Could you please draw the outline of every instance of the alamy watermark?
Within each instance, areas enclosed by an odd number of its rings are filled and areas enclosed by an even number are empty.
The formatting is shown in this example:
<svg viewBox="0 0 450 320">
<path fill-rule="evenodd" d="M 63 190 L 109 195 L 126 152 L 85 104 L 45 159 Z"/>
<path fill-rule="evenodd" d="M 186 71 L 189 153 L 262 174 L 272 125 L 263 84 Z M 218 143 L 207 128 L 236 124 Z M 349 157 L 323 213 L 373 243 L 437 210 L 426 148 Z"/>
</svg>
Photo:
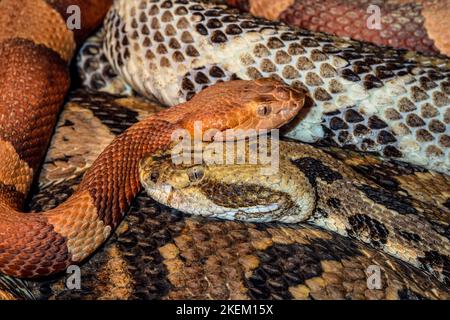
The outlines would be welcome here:
<svg viewBox="0 0 450 320">
<path fill-rule="evenodd" d="M 366 279 L 367 288 L 371 290 L 382 290 L 381 267 L 377 265 L 371 265 L 366 268 L 367 281 Z"/>
<path fill-rule="evenodd" d="M 239 129 L 222 132 L 212 129 L 207 130 L 203 133 L 201 120 L 194 123 L 194 133 L 192 137 L 189 131 L 183 129 L 175 130 L 172 134 L 171 138 L 176 144 L 171 151 L 172 162 L 176 165 L 184 164 L 187 165 L 195 165 L 199 164 L 214 165 L 249 164 L 261 165 L 261 174 L 266 175 L 270 175 L 276 173 L 279 168 L 279 130 L 275 129 L 271 130 Z M 214 141 L 210 143 L 204 141 Z"/>
<path fill-rule="evenodd" d="M 81 270 L 79 266 L 75 265 L 70 265 L 66 270 L 66 274 L 68 274 L 68 276 L 66 280 L 66 288 L 70 290 L 80 290 L 81 288 Z"/>
<path fill-rule="evenodd" d="M 66 21 L 66 25 L 69 30 L 80 30 L 81 28 L 81 10 L 79 6 L 77 5 L 71 5 L 67 7 L 66 12 L 66 13 L 70 15 L 68 16 Z"/>
<path fill-rule="evenodd" d="M 367 9 L 367 12 L 369 15 L 368 19 L 367 17 L 366 25 L 368 29 L 373 30 L 380 30 L 382 29 L 381 20 L 381 9 L 379 6 L 370 4 Z"/>
</svg>

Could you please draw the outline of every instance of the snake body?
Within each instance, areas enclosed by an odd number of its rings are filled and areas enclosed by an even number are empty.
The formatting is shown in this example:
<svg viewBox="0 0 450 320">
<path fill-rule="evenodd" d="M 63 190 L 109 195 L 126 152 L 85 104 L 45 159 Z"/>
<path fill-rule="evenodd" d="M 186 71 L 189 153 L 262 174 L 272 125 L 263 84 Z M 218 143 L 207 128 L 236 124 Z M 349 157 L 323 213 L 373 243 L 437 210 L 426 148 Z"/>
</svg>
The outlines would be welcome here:
<svg viewBox="0 0 450 320">
<path fill-rule="evenodd" d="M 173 131 L 183 129 L 189 134 L 194 134 L 194 121 L 201 121 L 203 125 L 202 130 L 215 129 L 221 131 L 232 129 L 268 129 L 275 128 L 289 121 L 300 109 L 304 100 L 302 94 L 270 79 L 262 79 L 256 82 L 237 81 L 225 83 L 205 90 L 193 100 L 170 109 L 162 111 L 133 126 L 117 138 L 102 152 L 84 177 L 77 191 L 63 204 L 42 214 L 25 214 L 18 211 L 20 203 L 14 188 L 5 186 L 1 189 L 0 213 L 2 222 L 0 226 L 0 271 L 6 274 L 21 277 L 34 277 L 48 275 L 65 269 L 68 265 L 80 262 L 92 253 L 103 243 L 118 224 L 141 188 L 138 173 L 138 162 L 145 155 L 170 146 Z M 272 113 L 260 117 L 258 108 L 271 105 Z M 7 171 L 16 175 L 22 171 L 11 169 Z M 46 128 L 37 127 L 44 132 Z"/>
<path fill-rule="evenodd" d="M 436 54 L 441 53 L 450 55 L 449 31 L 450 27 L 448 17 L 450 13 L 450 1 L 446 0 L 331 0 L 281 0 L 277 1 L 263 0 L 227 0 L 229 4 L 236 6 L 242 10 L 249 11 L 254 15 L 272 20 L 279 20 L 286 23 L 314 31 L 318 31 L 375 43 L 375 44 Z M 377 21 L 380 26 L 374 26 Z"/>
<path fill-rule="evenodd" d="M 353 237 L 432 274 L 445 284 L 450 285 L 450 264 L 449 211 L 425 203 L 419 198 L 415 204 L 409 197 L 388 190 L 368 179 L 325 152 L 313 146 L 291 142 L 270 140 L 268 146 L 252 138 L 236 150 L 228 148 L 219 142 L 203 146 L 202 150 L 194 150 L 189 160 L 204 156 L 201 163 L 190 161 L 177 163 L 174 157 L 180 150 L 148 157 L 141 165 L 141 180 L 148 194 L 158 202 L 190 214 L 251 222 L 265 222 L 276 221 L 290 223 L 307 222 L 344 236 Z M 279 159 L 270 158 L 271 162 L 264 162 L 261 155 L 279 153 Z M 223 150 L 219 158 L 207 158 L 210 150 Z"/>
<path fill-rule="evenodd" d="M 89 259 L 81 265 L 81 290 L 70 290 L 65 286 L 69 275 L 64 273 L 44 279 L 28 281 L 0 277 L 0 296 L 27 299 L 167 299 L 450 299 L 450 290 L 434 277 L 390 255 L 355 240 L 321 228 L 303 224 L 249 223 L 200 217 L 179 212 L 156 202 L 143 192 L 134 200 L 129 212 L 109 240 Z M 160 105 L 146 102 L 139 98 L 118 97 L 87 90 L 77 90 L 72 93 L 61 115 L 39 178 L 39 186 L 31 191 L 29 205 L 30 211 L 41 212 L 57 207 L 75 192 L 83 176 L 101 152 L 114 138 L 139 121 L 161 110 Z M 407 195 L 412 205 L 420 209 L 424 201 L 436 207 L 445 201 L 446 176 L 396 162 L 382 161 L 374 156 L 336 148 L 322 148 L 365 177 L 391 191 L 393 196 Z M 369 268 L 376 266 L 381 270 L 381 288 L 369 289 L 367 283 Z"/>
<path fill-rule="evenodd" d="M 91 16 L 92 11 L 86 11 L 89 17 L 95 17 L 80 32 L 67 32 L 62 16 L 65 2 L 51 1 L 37 3 L 24 0 L 17 2 L 4 0 L 0 4 L 2 30 L 0 57 L 6 67 L 1 72 L 0 143 L 6 164 L 0 172 L 0 272 L 19 277 L 45 276 L 62 270 L 70 264 L 80 262 L 101 245 L 120 221 L 140 189 L 137 163 L 146 154 L 168 148 L 172 131 L 180 128 L 192 133 L 193 122 L 199 120 L 208 128 L 225 130 L 230 128 L 273 128 L 285 124 L 303 106 L 304 94 L 296 90 L 309 91 L 321 119 L 325 105 L 320 99 L 324 93 L 312 71 L 310 76 L 305 75 L 305 84 L 290 82 L 295 89 L 285 87 L 267 79 L 255 82 L 232 82 L 206 89 L 193 98 L 194 93 L 220 80 L 245 78 L 242 73 L 233 70 L 232 62 L 225 53 L 224 61 L 228 61 L 231 70 L 216 61 L 213 66 L 199 58 L 201 47 L 227 49 L 228 35 L 234 45 L 250 46 L 251 52 L 263 41 L 275 64 L 262 56 L 260 73 L 287 80 L 282 71 L 269 71 L 283 64 L 283 72 L 288 66 L 278 60 L 282 55 L 274 35 L 279 35 L 278 43 L 287 44 L 308 65 L 308 60 L 317 69 L 320 62 L 328 62 L 339 71 L 338 82 L 360 84 L 360 87 L 352 87 L 350 98 L 362 97 L 359 90 L 364 87 L 369 96 L 358 100 L 355 106 L 349 106 L 346 111 L 364 107 L 365 98 L 377 102 L 381 91 L 373 90 L 381 85 L 372 77 L 362 80 L 350 73 L 343 65 L 359 66 L 360 59 L 382 61 L 376 66 L 391 67 L 401 81 L 388 84 L 380 75 L 390 72 L 374 68 L 362 73 L 374 76 L 395 95 L 405 89 L 415 105 L 424 100 L 434 111 L 427 125 L 441 145 L 426 145 L 426 150 L 412 161 L 404 154 L 386 152 L 387 147 L 383 147 L 384 156 L 420 163 L 426 166 L 446 172 L 444 156 L 435 150 L 445 146 L 446 133 L 441 132 L 442 123 L 447 123 L 445 116 L 448 103 L 448 83 L 445 71 L 404 60 L 402 52 L 371 47 L 368 54 L 357 42 L 345 41 L 303 31 L 290 31 L 284 27 L 254 19 L 220 7 L 211 10 L 196 2 L 181 1 L 117 1 L 106 20 L 104 52 L 94 50 L 94 60 L 102 65 L 108 62 L 113 73 L 106 76 L 117 80 L 117 83 L 128 83 L 135 90 L 147 96 L 156 97 L 170 106 L 185 100 L 190 100 L 175 107 L 159 113 L 129 128 L 105 149 L 87 172 L 77 190 L 65 203 L 42 214 L 25 214 L 19 211 L 32 182 L 32 177 L 38 169 L 56 119 L 57 112 L 68 87 L 67 63 L 76 44 L 100 19 L 104 8 Z M 130 39 L 142 41 L 142 46 L 147 46 L 147 41 L 165 42 L 157 23 L 164 22 L 166 35 L 174 35 L 170 27 L 174 16 L 182 29 L 187 29 L 185 55 L 193 55 L 184 68 L 169 69 L 170 59 L 163 59 L 169 53 L 161 44 L 140 58 L 130 54 Z M 155 5 L 158 19 L 150 21 L 155 25 L 147 25 L 150 15 L 142 14 L 145 8 Z M 38 15 L 42 26 L 56 28 L 57 31 L 31 32 Z M 128 36 L 128 23 L 134 28 L 133 19 L 128 19 L 139 12 L 139 31 Z M 321 124 L 307 125 L 305 141 L 314 130 L 324 139 Z M 252 74 L 248 70 L 251 60 L 240 57 L 235 67 L 245 66 L 245 74 Z M 269 103 L 271 113 L 269 118 L 258 117 L 259 106 L 266 110 Z M 385 138 L 384 128 L 375 117 L 370 123 L 378 122 L 369 129 L 380 129 L 380 134 Z M 103 80 L 104 76 L 96 71 L 85 74 L 85 80 L 92 76 Z M 211 30 L 223 28 L 223 31 L 213 30 L 209 42 L 200 36 L 209 35 Z M 134 41 L 133 53 L 144 53 Z M 14 12 L 24 13 L 22 19 L 16 19 Z M 326 50 L 337 50 L 343 54 L 341 57 Z M 91 1 L 78 2 L 83 9 Z M 146 25 L 153 39 L 140 36 L 147 35 Z M 149 63 L 151 75 L 142 63 Z M 176 39 L 166 43 L 176 47 Z M 320 76 L 326 78 L 320 63 Z M 167 72 L 167 80 L 158 71 Z M 394 64 L 403 62 L 407 67 L 401 67 Z M 19 28 L 8 28 L 18 22 Z M 421 88 L 412 84 L 419 80 Z M 376 147 L 385 140 L 378 139 Z M 31 25 L 29 32 L 23 26 Z M 408 118 L 416 113 L 409 111 Z M 240 55 L 242 48 L 235 48 Z M 151 62 L 158 58 L 158 65 Z M 355 143 L 357 149 L 365 149 Z M 125 82 L 116 77 L 118 73 Z M 183 41 L 183 32 L 178 40 Z M 290 42 L 300 43 L 300 47 Z"/>
<path fill-rule="evenodd" d="M 70 81 L 68 65 L 76 47 L 85 38 L 87 34 L 98 26 L 110 5 L 110 1 L 59 1 L 5 0 L 0 2 L 0 58 L 2 67 L 0 71 L 0 151 L 2 164 L 0 171 L 0 270 L 8 274 L 25 276 L 43 274 L 63 266 L 67 252 L 61 247 L 65 241 L 57 234 L 44 216 L 31 215 L 27 216 L 18 213 L 23 204 L 38 169 L 44 156 Z M 84 18 L 81 28 L 74 31 L 67 29 L 65 18 L 69 7 L 75 4 Z M 46 241 L 53 244 L 45 245 Z"/>
<path fill-rule="evenodd" d="M 351 147 L 357 150 L 375 152 L 389 158 L 393 158 L 449 173 L 449 70 L 408 60 L 405 52 L 289 27 L 281 24 L 240 14 L 235 10 L 196 1 L 119 1 L 115 2 L 105 21 L 102 42 L 100 36 L 88 41 L 78 60 L 85 85 L 100 89 L 104 83 L 110 89 L 111 78 L 147 97 L 153 97 L 167 105 L 173 105 L 190 99 L 196 92 L 219 81 L 234 79 L 255 79 L 269 76 L 285 82 L 295 88 L 307 92 L 309 100 L 296 125 L 291 125 L 285 135 L 289 137 L 308 142 L 325 141 L 334 145 Z"/>
</svg>

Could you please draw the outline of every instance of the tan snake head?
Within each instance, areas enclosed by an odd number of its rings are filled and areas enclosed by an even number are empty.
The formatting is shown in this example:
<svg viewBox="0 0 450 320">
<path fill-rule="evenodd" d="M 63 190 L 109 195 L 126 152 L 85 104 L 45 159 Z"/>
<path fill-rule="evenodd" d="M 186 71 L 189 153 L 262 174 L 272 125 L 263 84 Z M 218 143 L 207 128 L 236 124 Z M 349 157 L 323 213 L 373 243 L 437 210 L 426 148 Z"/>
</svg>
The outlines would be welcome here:
<svg viewBox="0 0 450 320">
<path fill-rule="evenodd" d="M 315 198 L 315 192 L 307 178 L 296 170 L 290 161 L 283 157 L 279 158 L 279 165 L 271 170 L 272 164 L 256 156 L 256 163 L 249 162 L 252 156 L 251 149 L 261 151 L 260 144 L 254 139 L 244 141 L 231 150 L 226 148 L 224 143 L 216 142 L 203 145 L 203 149 L 191 153 L 192 159 L 202 151 L 203 159 L 199 165 L 190 160 L 177 164 L 177 160 L 170 151 L 148 157 L 140 163 L 140 180 L 150 197 L 163 204 L 187 213 L 204 216 L 255 222 L 279 221 L 293 223 L 305 220 L 311 215 L 314 208 Z M 283 154 L 288 146 L 281 142 L 279 151 Z"/>
<path fill-rule="evenodd" d="M 250 130 L 268 130 L 278 128 L 289 122 L 299 111 L 303 107 L 305 100 L 305 94 L 278 81 L 268 78 L 263 78 L 255 81 L 248 81 L 238 80 L 221 83 L 205 89 L 186 104 L 191 112 L 191 119 L 196 119 L 196 122 L 180 122 L 182 127 L 193 133 L 195 124 L 201 124 L 203 132 L 210 130 L 202 140 L 229 140 L 239 136 L 239 132 Z M 210 137 L 218 132 L 230 134 L 232 130 L 235 134 L 233 138 L 225 135 L 217 136 L 213 139 Z"/>
</svg>

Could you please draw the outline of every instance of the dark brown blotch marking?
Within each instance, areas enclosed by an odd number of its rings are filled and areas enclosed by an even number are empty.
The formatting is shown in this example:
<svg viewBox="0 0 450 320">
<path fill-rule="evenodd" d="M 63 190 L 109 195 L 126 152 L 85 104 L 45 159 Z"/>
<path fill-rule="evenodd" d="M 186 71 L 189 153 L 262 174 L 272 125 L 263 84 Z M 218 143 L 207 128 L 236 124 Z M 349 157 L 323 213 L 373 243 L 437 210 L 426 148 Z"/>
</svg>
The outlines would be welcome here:
<svg viewBox="0 0 450 320">
<path fill-rule="evenodd" d="M 360 124 L 357 124 L 354 128 L 353 134 L 356 136 L 364 136 L 370 133 L 372 131 L 364 125 Z"/>
<path fill-rule="evenodd" d="M 418 214 L 417 210 L 412 204 L 410 199 L 406 196 L 399 194 L 394 194 L 391 192 L 383 189 L 363 184 L 361 185 L 356 185 L 356 188 L 363 192 L 367 197 L 376 203 L 381 205 L 387 208 L 395 211 L 401 214 Z"/>
<path fill-rule="evenodd" d="M 339 180 L 343 179 L 343 176 L 338 172 L 332 169 L 321 161 L 317 159 L 310 157 L 306 157 L 293 160 L 292 161 L 297 167 L 297 168 L 303 172 L 308 179 L 312 186 L 317 186 L 317 178 L 329 184 Z"/>
<path fill-rule="evenodd" d="M 200 56 L 199 52 L 197 50 L 194 46 L 190 45 L 189 44 L 186 48 L 186 54 L 191 57 L 196 57 Z"/>
<path fill-rule="evenodd" d="M 153 39 L 158 42 L 164 42 L 164 36 L 160 33 L 162 32 L 156 31 L 154 35 Z"/>
<path fill-rule="evenodd" d="M 376 248 L 382 248 L 386 244 L 389 232 L 383 223 L 377 220 L 372 218 L 365 214 L 357 214 L 348 218 L 351 227 L 347 229 L 349 236 L 366 241 Z"/>
<path fill-rule="evenodd" d="M 356 82 L 361 80 L 361 78 L 355 73 L 350 69 L 345 69 L 341 71 L 341 76 L 345 79 L 349 81 Z"/>
<path fill-rule="evenodd" d="M 376 77 L 380 79 L 385 79 L 390 78 L 394 76 L 395 76 L 394 72 L 393 72 L 385 67 L 386 66 L 377 66 L 375 70 Z"/>
<path fill-rule="evenodd" d="M 324 53 L 321 51 L 317 49 L 313 49 L 310 56 L 311 60 L 318 62 L 326 61 L 328 58 L 328 56 Z"/>
<path fill-rule="evenodd" d="M 305 38 L 301 40 L 301 45 L 304 47 L 319 47 L 320 45 L 317 41 L 311 38 Z"/>
<path fill-rule="evenodd" d="M 429 95 L 423 90 L 419 87 L 418 86 L 414 86 L 411 88 L 411 92 L 412 98 L 415 102 L 419 102 L 425 100 L 429 98 Z"/>
<path fill-rule="evenodd" d="M 422 239 L 418 234 L 406 231 L 396 228 L 396 230 L 401 237 L 409 241 L 414 242 L 418 242 L 422 241 Z"/>
<path fill-rule="evenodd" d="M 195 82 L 199 84 L 206 84 L 210 83 L 210 81 L 208 77 L 202 72 L 198 72 L 195 77 Z"/>
<path fill-rule="evenodd" d="M 447 256 L 435 251 L 427 251 L 423 257 L 418 257 L 418 261 L 423 264 L 425 270 L 433 270 L 434 275 L 438 277 L 442 276 L 444 281 L 446 285 L 450 285 L 450 258 Z"/>
<path fill-rule="evenodd" d="M 425 103 L 421 108 L 421 116 L 425 118 L 431 118 L 436 117 L 439 113 L 437 109 L 435 107 L 428 103 Z"/>
<path fill-rule="evenodd" d="M 287 195 L 259 185 L 249 184 L 248 183 L 242 184 L 239 183 L 229 184 L 222 182 L 218 183 L 212 180 L 204 179 L 204 181 L 198 186 L 207 197 L 217 205 L 228 208 L 237 208 L 250 207 L 260 205 L 264 205 L 268 203 L 276 203 L 286 200 Z"/>
<path fill-rule="evenodd" d="M 383 82 L 375 76 L 371 74 L 369 74 L 364 77 L 363 85 L 364 84 L 365 89 L 370 90 L 370 89 L 379 88 L 383 87 Z"/>
<path fill-rule="evenodd" d="M 398 108 L 400 112 L 409 112 L 413 111 L 417 109 L 416 105 L 409 99 L 405 97 L 402 97 L 398 102 Z"/>
<path fill-rule="evenodd" d="M 421 76 L 419 80 L 420 84 L 420 87 L 424 90 L 426 91 L 437 87 L 437 84 L 429 78 L 424 76 L 422 78 Z"/>
<path fill-rule="evenodd" d="M 206 27 L 202 24 L 197 24 L 196 27 L 197 32 L 202 35 L 204 36 L 208 35 L 208 31 Z"/>
<path fill-rule="evenodd" d="M 418 129 L 416 133 L 416 137 L 417 141 L 422 142 L 427 142 L 432 141 L 434 137 L 433 136 L 430 132 L 424 129 Z"/>
<path fill-rule="evenodd" d="M 194 42 L 193 38 L 189 32 L 188 31 L 184 31 L 181 36 L 181 39 L 183 43 L 192 43 Z"/>
<path fill-rule="evenodd" d="M 224 72 L 221 68 L 217 66 L 212 66 L 209 72 L 210 76 L 217 78 L 221 78 L 225 77 L 225 73 Z"/>
<path fill-rule="evenodd" d="M 327 205 L 335 209 L 340 209 L 342 205 L 341 206 L 341 202 L 340 199 L 333 197 L 331 197 L 327 199 Z"/>
<path fill-rule="evenodd" d="M 173 16 L 171 12 L 169 11 L 165 11 L 162 15 L 161 20 L 166 23 L 169 22 L 173 21 Z"/>
<path fill-rule="evenodd" d="M 348 111 L 347 109 L 344 116 L 346 121 L 352 123 L 356 123 L 364 121 L 364 117 L 354 109 L 349 109 Z"/>
<path fill-rule="evenodd" d="M 268 40 L 267 45 L 270 49 L 277 49 L 282 48 L 284 47 L 284 43 L 278 38 L 274 37 L 272 37 Z"/>
<path fill-rule="evenodd" d="M 338 141 L 342 144 L 346 144 L 350 141 L 351 137 L 351 136 L 349 132 L 344 130 L 344 131 L 339 132 L 338 137 Z"/>
<path fill-rule="evenodd" d="M 330 121 L 330 128 L 333 130 L 337 130 L 348 129 L 348 127 L 347 123 L 340 118 L 338 117 L 332 117 Z"/>
<path fill-rule="evenodd" d="M 429 126 L 428 126 L 430 131 L 436 133 L 442 133 L 446 131 L 446 128 L 445 124 L 438 120 L 434 119 L 430 121 Z"/>
<path fill-rule="evenodd" d="M 184 78 L 182 82 L 182 89 L 186 91 L 192 91 L 196 88 L 195 87 L 194 83 L 190 80 L 186 78 Z"/>
<path fill-rule="evenodd" d="M 229 35 L 237 35 L 242 33 L 242 29 L 236 24 L 231 24 L 227 26 L 225 30 L 225 33 Z"/>
<path fill-rule="evenodd" d="M 379 132 L 377 139 L 378 143 L 382 144 L 386 144 L 395 143 L 397 140 L 393 134 L 385 130 L 383 130 Z"/>
<path fill-rule="evenodd" d="M 325 89 L 321 88 L 317 88 L 314 93 L 314 96 L 316 100 L 321 101 L 328 101 L 332 99 L 332 97 Z"/>
<path fill-rule="evenodd" d="M 388 157 L 397 158 L 401 158 L 403 154 L 402 153 L 402 152 L 395 147 L 391 145 L 389 145 L 385 147 L 383 151 L 384 156 Z"/>
<path fill-rule="evenodd" d="M 388 125 L 382 120 L 378 117 L 378 116 L 374 115 L 370 117 L 368 121 L 368 126 L 372 129 L 382 129 L 388 127 Z"/>
<path fill-rule="evenodd" d="M 425 125 L 425 123 L 421 117 L 416 114 L 412 113 L 410 115 L 409 113 L 406 119 L 407 124 L 411 127 L 420 127 Z"/>
</svg>

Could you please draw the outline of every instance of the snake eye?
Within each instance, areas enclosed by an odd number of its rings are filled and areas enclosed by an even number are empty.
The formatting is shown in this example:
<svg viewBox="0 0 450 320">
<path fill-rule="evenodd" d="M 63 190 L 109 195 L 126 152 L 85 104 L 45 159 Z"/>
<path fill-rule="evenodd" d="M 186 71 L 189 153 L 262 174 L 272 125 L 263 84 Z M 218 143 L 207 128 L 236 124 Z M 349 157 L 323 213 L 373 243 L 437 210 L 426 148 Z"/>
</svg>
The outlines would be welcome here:
<svg viewBox="0 0 450 320">
<path fill-rule="evenodd" d="M 270 105 L 262 105 L 258 107 L 257 112 L 258 115 L 263 117 L 267 116 L 271 113 L 272 109 Z"/>
<path fill-rule="evenodd" d="M 155 170 L 152 170 L 150 177 L 150 179 L 153 183 L 157 183 L 159 176 L 159 172 Z"/>
<path fill-rule="evenodd" d="M 201 166 L 197 166 L 189 169 L 188 174 L 189 180 L 192 182 L 196 182 L 200 181 L 203 177 L 204 175 L 204 171 L 202 167 Z"/>
</svg>

